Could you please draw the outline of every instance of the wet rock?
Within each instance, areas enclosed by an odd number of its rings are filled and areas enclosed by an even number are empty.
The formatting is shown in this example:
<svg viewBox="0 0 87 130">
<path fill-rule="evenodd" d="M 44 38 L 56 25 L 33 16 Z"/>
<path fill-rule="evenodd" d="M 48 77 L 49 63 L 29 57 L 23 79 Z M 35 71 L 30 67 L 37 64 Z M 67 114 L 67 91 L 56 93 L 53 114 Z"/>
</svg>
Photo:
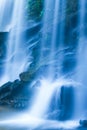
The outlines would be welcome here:
<svg viewBox="0 0 87 130">
<path fill-rule="evenodd" d="M 7 96 L 11 93 L 12 89 L 11 84 L 12 86 L 12 82 L 7 82 L 7 83 L 1 86 L 0 89 L 0 99 L 1 99 Z"/>
<path fill-rule="evenodd" d="M 40 80 L 36 80 L 36 81 L 32 83 L 32 87 L 37 88 L 38 88 L 42 85 L 41 84 Z"/>
<path fill-rule="evenodd" d="M 16 88 L 20 85 L 19 80 L 15 80 L 14 82 L 8 82 L 1 86 L 0 89 L 0 100 L 1 100 L 11 95 L 12 93 L 15 89 Z M 17 92 L 16 91 L 16 93 L 17 93 Z"/>
<path fill-rule="evenodd" d="M 79 122 L 81 126 L 86 127 L 87 127 L 87 120 L 80 120 Z"/>
<path fill-rule="evenodd" d="M 29 71 L 24 72 L 19 75 L 21 81 L 24 82 L 31 82 L 35 79 L 37 72 L 36 74 L 37 70 L 33 70 L 33 72 L 31 68 Z M 35 66 L 34 69 L 36 69 Z"/>
<path fill-rule="evenodd" d="M 18 86 L 22 86 L 22 84 L 24 83 L 20 82 L 18 79 L 14 81 L 11 86 L 12 90 L 15 90 L 13 89 L 20 87 Z"/>
<path fill-rule="evenodd" d="M 6 50 L 7 42 L 6 41 L 9 33 L 7 32 L 0 32 L 0 76 L 2 76 L 4 63 L 3 61 L 5 58 L 6 54 Z"/>
<path fill-rule="evenodd" d="M 15 80 L 14 82 L 9 82 L 5 84 L 0 87 L 0 105 L 3 106 L 10 107 L 15 109 L 18 110 L 22 109 L 22 110 L 27 108 L 31 102 L 32 97 L 35 89 L 28 84 L 26 83 L 28 82 L 24 82 L 19 80 Z"/>
<path fill-rule="evenodd" d="M 35 77 L 31 74 L 33 73 L 31 73 L 27 71 L 28 72 L 24 72 L 19 75 L 21 81 L 28 82 L 32 80 L 32 78 L 33 78 Z"/>
<path fill-rule="evenodd" d="M 20 90 L 23 85 L 23 83 L 18 80 L 13 81 L 15 82 L 8 82 L 1 86 L 0 89 L 0 99 L 2 99 L 6 97 L 11 96 L 13 93 L 13 96 L 16 92 L 16 94 L 19 93 Z M 17 88 L 17 92 L 16 90 Z"/>
<path fill-rule="evenodd" d="M 73 109 L 74 105 L 74 87 L 72 86 L 62 86 L 61 88 L 60 101 L 60 108 L 59 106 L 60 110 L 60 113 L 59 118 L 62 120 L 68 119 L 68 118 L 72 117 L 74 108 Z"/>
<path fill-rule="evenodd" d="M 5 54 L 6 50 L 6 40 L 8 36 L 8 32 L 0 32 L 0 59 L 1 59 L 5 56 L 6 52 Z"/>
</svg>

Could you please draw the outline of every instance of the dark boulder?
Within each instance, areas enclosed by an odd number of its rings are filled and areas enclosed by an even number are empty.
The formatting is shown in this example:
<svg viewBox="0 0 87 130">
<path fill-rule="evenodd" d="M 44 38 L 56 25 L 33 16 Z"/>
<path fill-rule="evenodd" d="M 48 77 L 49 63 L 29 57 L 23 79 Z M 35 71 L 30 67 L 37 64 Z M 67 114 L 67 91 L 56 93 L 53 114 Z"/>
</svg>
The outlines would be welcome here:
<svg viewBox="0 0 87 130">
<path fill-rule="evenodd" d="M 31 100 L 36 88 L 35 87 L 31 87 L 30 84 L 26 83 L 28 82 L 19 81 L 21 80 L 16 80 L 13 82 L 9 82 L 5 84 L 0 87 L 0 105 L 3 106 L 3 105 L 7 107 L 13 108 L 17 110 L 21 110 L 20 109 L 22 110 L 27 108 L 31 102 Z"/>
<path fill-rule="evenodd" d="M 33 80 L 35 76 L 35 72 L 33 75 L 33 72 L 32 72 L 26 71 L 28 72 L 24 72 L 19 75 L 21 81 L 26 82 L 31 82 L 32 80 L 32 78 Z"/>
<path fill-rule="evenodd" d="M 8 82 L 1 86 L 0 89 L 0 99 L 2 99 L 6 97 L 7 97 L 13 93 L 15 93 L 15 90 L 18 89 L 16 92 L 16 95 L 19 91 L 18 90 L 20 89 L 20 85 L 21 87 L 23 83 L 22 83 L 18 80 L 13 81 L 15 82 Z"/>
<path fill-rule="evenodd" d="M 7 82 L 7 83 L 1 86 L 0 89 L 0 99 L 2 99 L 7 96 L 11 93 L 12 89 L 11 84 L 12 86 L 12 82 Z"/>
<path fill-rule="evenodd" d="M 73 114 L 74 106 L 74 87 L 72 86 L 62 86 L 61 88 L 60 101 L 60 112 L 59 119 L 61 120 L 65 120 L 71 118 Z"/>
</svg>

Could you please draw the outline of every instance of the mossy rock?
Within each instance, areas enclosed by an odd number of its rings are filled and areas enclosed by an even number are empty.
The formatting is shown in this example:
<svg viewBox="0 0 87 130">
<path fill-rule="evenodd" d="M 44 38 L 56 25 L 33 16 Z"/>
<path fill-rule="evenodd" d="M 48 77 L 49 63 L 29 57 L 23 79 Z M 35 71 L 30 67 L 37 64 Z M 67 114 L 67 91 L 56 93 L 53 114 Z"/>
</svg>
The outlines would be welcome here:
<svg viewBox="0 0 87 130">
<path fill-rule="evenodd" d="M 27 6 L 28 18 L 31 19 L 36 20 L 40 20 L 42 18 L 43 10 L 43 0 L 27 0 Z"/>
</svg>

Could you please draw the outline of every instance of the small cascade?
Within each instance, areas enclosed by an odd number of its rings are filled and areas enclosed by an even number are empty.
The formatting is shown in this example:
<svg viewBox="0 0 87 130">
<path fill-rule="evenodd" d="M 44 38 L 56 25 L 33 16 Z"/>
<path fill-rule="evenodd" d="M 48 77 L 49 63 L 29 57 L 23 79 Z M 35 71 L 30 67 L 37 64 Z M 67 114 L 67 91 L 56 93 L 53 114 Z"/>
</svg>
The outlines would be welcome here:
<svg viewBox="0 0 87 130">
<path fill-rule="evenodd" d="M 56 88 L 57 89 L 60 89 L 60 85 L 59 87 L 58 84 L 53 83 L 49 81 L 49 82 L 45 80 L 42 80 L 41 83 L 41 85 L 38 91 L 37 91 L 35 95 L 33 104 L 29 111 L 29 114 L 36 117 L 40 118 L 44 118 L 42 117 L 47 116 L 45 115 L 48 109 L 51 102 L 52 98 L 55 93 Z"/>
<path fill-rule="evenodd" d="M 62 113 L 59 111 L 63 111 L 62 105 L 64 105 L 65 109 L 66 109 L 67 113 L 70 113 L 68 112 L 72 110 L 69 110 L 67 110 L 67 108 L 66 104 L 67 104 L 69 108 L 70 109 L 72 109 L 69 106 L 71 104 L 70 102 L 74 103 L 73 102 L 73 100 L 71 100 L 71 98 L 69 102 L 69 99 L 67 101 L 68 95 L 70 99 L 72 96 L 73 96 L 73 91 L 72 84 L 74 87 L 76 83 L 72 82 L 74 81 L 65 80 L 61 78 L 59 79 L 54 81 L 54 82 L 48 79 L 49 80 L 43 79 L 42 78 L 41 83 L 39 87 L 35 93 L 35 94 L 32 100 L 33 101 L 30 108 L 29 109 L 29 114 L 31 117 L 35 117 L 44 119 L 50 116 L 51 111 L 55 113 L 57 110 L 56 117 L 57 119 L 62 118 L 63 118 L 65 117 L 60 117 Z M 67 116 L 69 114 L 67 114 L 66 115 L 65 119 Z M 65 110 L 64 110 L 64 114 L 65 114 Z M 71 96 L 69 94 L 70 92 Z M 72 93 L 71 91 L 72 89 Z M 54 109 L 53 107 L 54 105 Z M 54 114 L 53 116 L 55 116 Z M 65 99 L 62 99 L 63 98 Z M 55 117 L 54 118 L 55 120 Z"/>
</svg>

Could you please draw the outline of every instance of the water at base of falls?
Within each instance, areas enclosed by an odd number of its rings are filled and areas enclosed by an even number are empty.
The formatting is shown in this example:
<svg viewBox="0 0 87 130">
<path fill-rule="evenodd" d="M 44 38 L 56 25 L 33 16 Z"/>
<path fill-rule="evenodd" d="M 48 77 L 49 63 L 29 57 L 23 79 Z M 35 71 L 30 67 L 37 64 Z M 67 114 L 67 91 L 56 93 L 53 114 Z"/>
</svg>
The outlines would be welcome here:
<svg viewBox="0 0 87 130">
<path fill-rule="evenodd" d="M 14 111 L 12 115 L 12 117 L 11 115 L 8 120 L 7 116 L 6 117 L 7 119 L 1 119 L 0 122 L 0 126 L 1 128 L 5 128 L 7 127 L 11 129 L 13 128 L 16 129 L 21 129 L 19 128 L 26 130 L 24 129 L 37 130 L 55 130 L 62 129 L 66 130 L 70 129 L 74 129 L 78 127 L 79 127 L 79 120 L 59 121 L 55 119 L 54 120 L 48 119 L 48 114 L 47 116 L 48 110 L 48 109 L 50 105 L 53 95 L 55 95 L 57 91 L 57 97 L 60 98 L 60 94 L 61 86 L 66 85 L 68 87 L 72 85 L 73 83 L 73 87 L 75 84 L 77 84 L 72 81 L 65 80 L 61 78 L 61 79 L 54 81 L 54 82 L 48 79 L 42 79 L 40 85 L 37 90 L 37 91 L 34 96 L 32 100 L 31 106 L 28 110 L 22 113 L 18 114 L 14 114 Z M 58 99 L 57 100 L 58 102 Z"/>
<path fill-rule="evenodd" d="M 28 117 L 25 113 L 25 115 L 19 117 L 18 116 L 16 120 L 15 118 L 12 120 L 13 119 L 5 121 L 1 121 L 0 126 L 2 127 L 0 128 L 5 128 L 7 127 L 11 129 L 14 128 L 16 130 L 16 129 L 20 129 L 20 128 L 24 130 L 58 130 L 62 129 L 67 130 L 73 130 L 71 129 L 75 130 L 78 129 L 79 125 L 78 121 L 77 120 L 75 121 L 71 120 L 63 122 L 59 121 L 46 120 L 42 119 L 29 116 Z"/>
</svg>

